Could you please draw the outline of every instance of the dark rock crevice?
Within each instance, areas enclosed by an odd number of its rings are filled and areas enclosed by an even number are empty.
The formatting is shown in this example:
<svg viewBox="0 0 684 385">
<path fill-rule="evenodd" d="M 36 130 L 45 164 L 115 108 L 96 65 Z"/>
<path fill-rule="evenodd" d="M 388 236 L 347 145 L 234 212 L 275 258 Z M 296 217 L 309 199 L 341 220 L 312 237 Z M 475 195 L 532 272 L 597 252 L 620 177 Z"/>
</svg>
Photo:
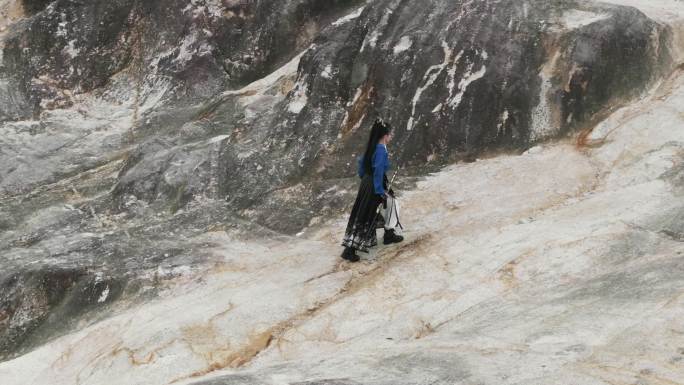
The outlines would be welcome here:
<svg viewBox="0 0 684 385">
<path fill-rule="evenodd" d="M 82 269 L 75 268 L 71 269 L 45 270 L 30 270 L 9 275 L 0 280 L 0 337 L 0 361 L 9 359 L 57 334 L 63 333 L 71 328 L 73 320 L 86 313 L 116 300 L 122 292 L 124 283 L 106 279 L 98 275 L 93 275 Z"/>
<path fill-rule="evenodd" d="M 25 12 L 29 15 L 33 15 L 42 11 L 51 3 L 56 0 L 21 0 L 22 6 Z"/>
</svg>

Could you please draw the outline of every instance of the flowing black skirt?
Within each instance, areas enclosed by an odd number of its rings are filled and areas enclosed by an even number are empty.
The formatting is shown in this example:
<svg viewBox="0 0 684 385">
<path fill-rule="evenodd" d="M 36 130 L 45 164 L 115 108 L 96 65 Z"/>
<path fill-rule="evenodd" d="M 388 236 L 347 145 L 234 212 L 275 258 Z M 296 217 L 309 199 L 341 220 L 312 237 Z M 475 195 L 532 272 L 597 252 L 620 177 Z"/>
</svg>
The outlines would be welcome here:
<svg viewBox="0 0 684 385">
<path fill-rule="evenodd" d="M 377 245 L 376 228 L 381 227 L 384 220 L 378 213 L 378 207 L 382 201 L 379 196 L 375 194 L 372 175 L 365 175 L 362 179 L 353 208 L 350 215 L 342 245 L 346 247 L 350 247 L 362 252 L 368 252 L 368 248 Z M 387 184 L 387 179 L 385 176 L 384 181 L 385 189 Z"/>
</svg>

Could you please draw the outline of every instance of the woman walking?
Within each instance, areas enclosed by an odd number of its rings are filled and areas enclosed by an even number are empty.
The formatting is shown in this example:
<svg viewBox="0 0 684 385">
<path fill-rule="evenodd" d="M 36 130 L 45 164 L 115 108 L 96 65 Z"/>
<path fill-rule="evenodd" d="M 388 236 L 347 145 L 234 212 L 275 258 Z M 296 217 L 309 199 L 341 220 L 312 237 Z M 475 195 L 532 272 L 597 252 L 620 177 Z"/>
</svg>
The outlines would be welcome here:
<svg viewBox="0 0 684 385">
<path fill-rule="evenodd" d="M 403 237 L 396 234 L 395 227 L 399 225 L 397 205 L 392 190 L 386 191 L 388 183 L 386 173 L 390 166 L 387 145 L 392 139 L 392 127 L 380 120 L 376 120 L 372 127 L 366 150 L 363 156 L 359 158 L 358 171 L 361 182 L 353 208 L 350 216 L 342 245 L 345 247 L 341 257 L 354 263 L 360 260 L 355 251 L 368 252 L 368 248 L 377 245 L 376 232 L 376 224 L 379 218 L 377 211 L 379 205 L 383 204 L 385 228 L 383 243 L 389 244 L 403 241 Z"/>
</svg>

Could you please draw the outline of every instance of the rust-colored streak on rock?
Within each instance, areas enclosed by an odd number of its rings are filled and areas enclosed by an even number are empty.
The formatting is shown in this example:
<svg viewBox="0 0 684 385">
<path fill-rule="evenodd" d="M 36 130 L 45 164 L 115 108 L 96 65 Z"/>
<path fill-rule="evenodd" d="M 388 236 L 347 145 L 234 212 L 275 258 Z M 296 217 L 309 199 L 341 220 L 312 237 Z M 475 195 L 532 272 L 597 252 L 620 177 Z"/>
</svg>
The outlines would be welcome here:
<svg viewBox="0 0 684 385">
<path fill-rule="evenodd" d="M 218 357 L 211 356 L 215 359 L 206 368 L 192 373 L 188 375 L 172 380 L 170 384 L 176 383 L 191 378 L 195 378 L 204 376 L 212 372 L 228 368 L 238 368 L 247 364 L 262 351 L 270 346 L 273 339 L 273 333 L 271 328 L 250 338 L 246 344 L 240 349 L 234 352 L 226 354 L 219 354 Z"/>
<path fill-rule="evenodd" d="M 524 259 L 534 254 L 534 250 L 528 250 L 522 254 L 507 263 L 497 271 L 497 279 L 503 283 L 507 289 L 514 289 L 518 287 L 520 283 L 516 275 L 516 269 Z"/>
<path fill-rule="evenodd" d="M 150 364 L 154 362 L 156 358 L 156 354 L 159 349 L 156 349 L 143 356 L 143 358 L 138 358 L 137 355 L 139 354 L 138 350 L 131 349 L 126 347 L 122 347 L 114 350 L 111 353 L 112 356 L 116 356 L 124 352 L 128 357 L 130 363 L 134 366 L 141 366 Z"/>
<path fill-rule="evenodd" d="M 341 129 L 342 136 L 345 136 L 353 132 L 355 127 L 364 117 L 369 103 L 373 96 L 374 88 L 368 81 L 362 88 L 361 93 L 348 110 L 348 116 Z"/>
<path fill-rule="evenodd" d="M 421 325 L 420 328 L 414 337 L 416 339 L 420 339 L 434 333 L 434 329 L 429 322 L 421 321 Z"/>
</svg>

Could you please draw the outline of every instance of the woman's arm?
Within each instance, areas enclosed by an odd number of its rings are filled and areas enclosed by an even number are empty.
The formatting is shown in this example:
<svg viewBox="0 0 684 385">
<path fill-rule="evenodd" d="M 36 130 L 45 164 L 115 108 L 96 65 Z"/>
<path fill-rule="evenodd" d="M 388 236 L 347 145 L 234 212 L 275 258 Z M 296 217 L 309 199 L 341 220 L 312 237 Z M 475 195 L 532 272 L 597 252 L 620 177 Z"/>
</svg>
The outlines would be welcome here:
<svg viewBox="0 0 684 385">
<path fill-rule="evenodd" d="M 377 195 L 384 195 L 385 193 L 383 185 L 383 180 L 385 173 L 386 167 L 388 163 L 388 155 L 385 149 L 379 146 L 374 155 L 373 160 L 373 174 L 374 190 Z"/>
</svg>

